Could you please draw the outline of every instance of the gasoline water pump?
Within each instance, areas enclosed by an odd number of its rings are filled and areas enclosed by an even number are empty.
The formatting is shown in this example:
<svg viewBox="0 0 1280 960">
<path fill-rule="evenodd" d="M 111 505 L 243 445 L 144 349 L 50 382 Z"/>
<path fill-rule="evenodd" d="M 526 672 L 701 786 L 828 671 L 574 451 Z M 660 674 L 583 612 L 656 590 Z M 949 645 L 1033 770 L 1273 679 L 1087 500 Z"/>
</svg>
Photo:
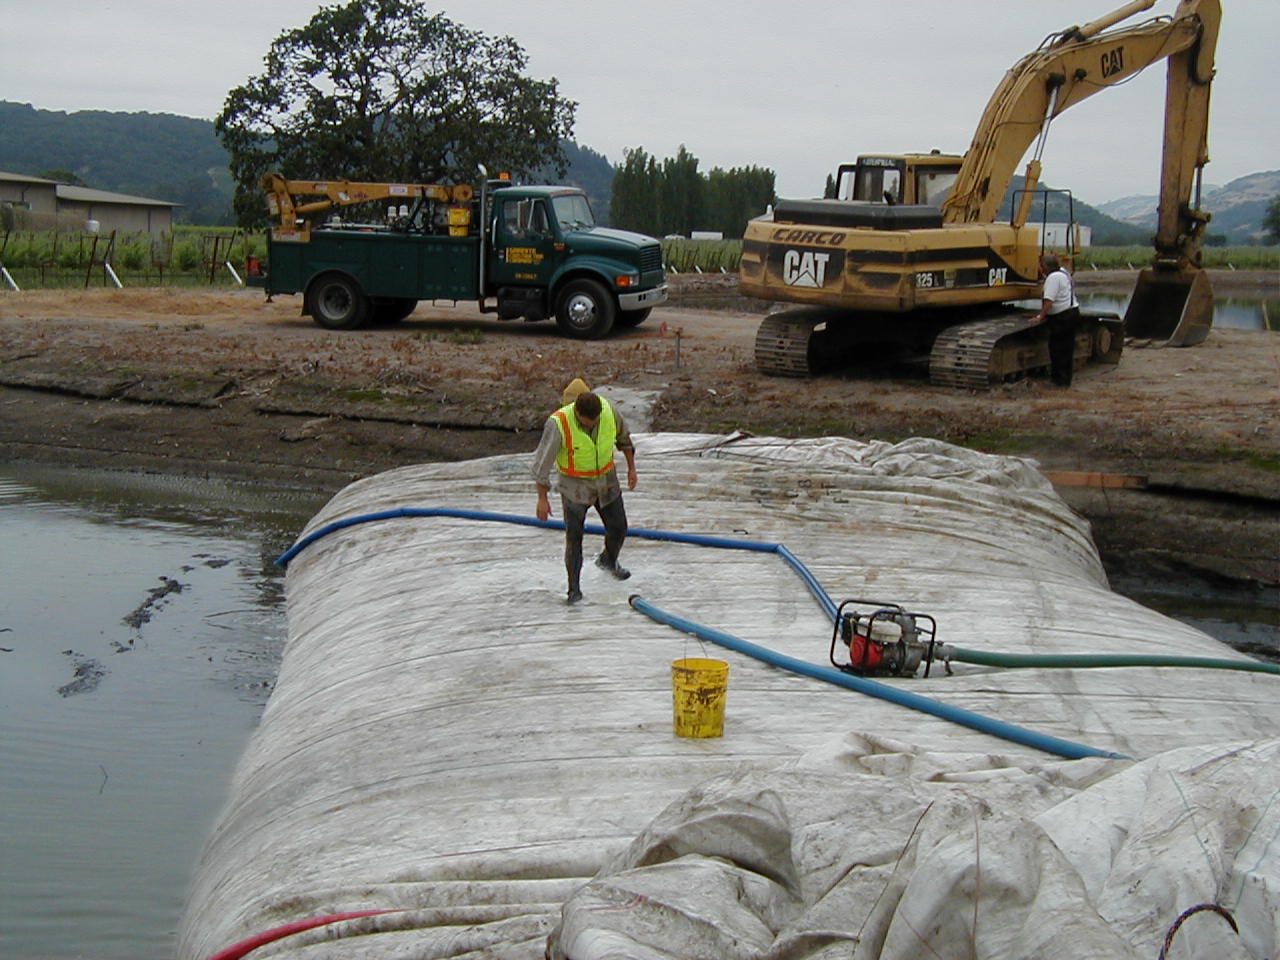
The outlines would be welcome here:
<svg viewBox="0 0 1280 960">
<path fill-rule="evenodd" d="M 926 679 L 934 660 L 950 661 L 949 648 L 936 640 L 936 622 L 932 616 L 906 610 L 899 604 L 863 599 L 848 599 L 838 606 L 829 655 L 832 665 L 845 672 L 867 675 L 915 676 L 922 662 Z M 845 655 L 837 659 L 837 645 L 844 647 Z"/>
</svg>

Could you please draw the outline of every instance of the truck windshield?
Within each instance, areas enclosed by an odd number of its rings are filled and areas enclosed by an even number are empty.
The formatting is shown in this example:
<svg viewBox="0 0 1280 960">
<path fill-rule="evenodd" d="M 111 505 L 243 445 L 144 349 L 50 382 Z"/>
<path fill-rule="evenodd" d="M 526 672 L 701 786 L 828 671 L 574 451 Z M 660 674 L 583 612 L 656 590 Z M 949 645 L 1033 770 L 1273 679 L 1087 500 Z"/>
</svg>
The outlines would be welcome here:
<svg viewBox="0 0 1280 960">
<path fill-rule="evenodd" d="M 587 198 L 581 194 L 564 194 L 552 198 L 552 205 L 555 216 L 561 228 L 569 230 L 595 226 L 595 221 Z"/>
</svg>

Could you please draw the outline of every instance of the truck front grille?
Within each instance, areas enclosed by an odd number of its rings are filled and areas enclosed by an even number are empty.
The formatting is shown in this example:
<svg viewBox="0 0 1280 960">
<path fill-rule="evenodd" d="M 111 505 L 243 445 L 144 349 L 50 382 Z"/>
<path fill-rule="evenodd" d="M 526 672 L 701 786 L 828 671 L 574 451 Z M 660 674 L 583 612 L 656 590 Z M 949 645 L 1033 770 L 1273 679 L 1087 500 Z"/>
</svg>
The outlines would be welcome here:
<svg viewBox="0 0 1280 960">
<path fill-rule="evenodd" d="M 639 254 L 639 266 L 642 273 L 661 270 L 663 265 L 661 245 L 657 243 L 641 247 Z"/>
</svg>

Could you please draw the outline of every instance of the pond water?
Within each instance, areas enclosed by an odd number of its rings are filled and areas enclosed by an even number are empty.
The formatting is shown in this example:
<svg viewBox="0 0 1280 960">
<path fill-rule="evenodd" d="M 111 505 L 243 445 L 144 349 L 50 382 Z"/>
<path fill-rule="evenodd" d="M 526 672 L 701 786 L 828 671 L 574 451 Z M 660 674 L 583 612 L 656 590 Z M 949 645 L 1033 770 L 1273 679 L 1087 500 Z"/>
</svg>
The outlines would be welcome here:
<svg viewBox="0 0 1280 960">
<path fill-rule="evenodd" d="M 1280 299 L 1224 298 L 1219 297 L 1214 299 L 1213 325 L 1219 327 L 1235 329 L 1280 331 Z M 1078 296 L 1082 307 L 1114 312 L 1123 317 L 1130 299 L 1129 295 L 1095 293 L 1081 291 Z"/>
<path fill-rule="evenodd" d="M 0 466 L 0 521 L 5 548 L 0 554 L 0 861 L 0 956 L 46 960 L 169 960 L 185 894 L 198 853 L 224 801 L 231 774 L 269 696 L 286 634 L 281 572 L 273 562 L 327 498 L 261 486 L 125 474 Z M 1144 602 L 1262 656 L 1280 660 L 1280 612 L 1166 582 L 1131 585 Z"/>
<path fill-rule="evenodd" d="M 0 957 L 158 960 L 172 957 L 178 918 L 194 861 L 225 797 L 229 777 L 269 694 L 285 636 L 282 579 L 272 562 L 319 504 L 290 492 L 145 477 L 0 468 L 0 526 L 5 532 L 0 568 L 0 851 Z"/>
</svg>

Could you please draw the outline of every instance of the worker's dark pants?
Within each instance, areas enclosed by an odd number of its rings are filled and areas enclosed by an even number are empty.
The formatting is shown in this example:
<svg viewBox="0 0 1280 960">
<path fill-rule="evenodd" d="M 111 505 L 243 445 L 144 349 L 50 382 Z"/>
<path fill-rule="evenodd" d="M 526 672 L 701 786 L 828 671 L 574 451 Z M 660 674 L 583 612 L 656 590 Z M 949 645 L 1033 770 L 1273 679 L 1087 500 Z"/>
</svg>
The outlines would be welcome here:
<svg viewBox="0 0 1280 960">
<path fill-rule="evenodd" d="M 1059 313 L 1048 316 L 1051 378 L 1054 383 L 1064 386 L 1070 386 L 1073 378 L 1075 340 L 1080 318 L 1080 310 L 1074 307 Z"/>
<path fill-rule="evenodd" d="M 562 496 L 561 501 L 566 532 L 565 551 L 565 564 L 568 577 L 568 585 L 571 590 L 580 589 L 580 574 L 583 560 L 582 551 L 584 527 L 589 505 L 570 502 Z M 621 494 L 607 505 L 593 504 L 605 527 L 605 550 L 606 562 L 611 566 L 616 564 L 628 529 L 623 498 Z"/>
</svg>

